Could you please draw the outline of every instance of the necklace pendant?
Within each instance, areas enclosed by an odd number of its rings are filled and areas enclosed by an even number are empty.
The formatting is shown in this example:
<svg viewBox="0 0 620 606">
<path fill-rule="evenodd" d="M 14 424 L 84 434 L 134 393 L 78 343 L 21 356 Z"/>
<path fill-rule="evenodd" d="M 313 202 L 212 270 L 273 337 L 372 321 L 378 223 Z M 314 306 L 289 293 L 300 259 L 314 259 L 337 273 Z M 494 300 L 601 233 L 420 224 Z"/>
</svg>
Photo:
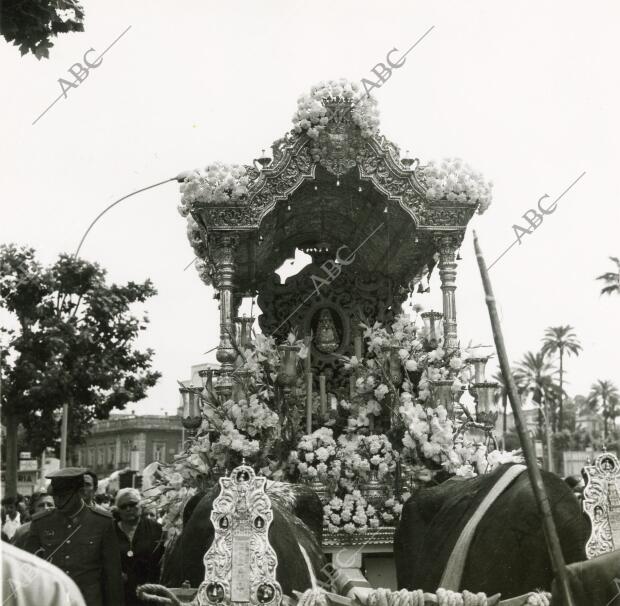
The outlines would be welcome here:
<svg viewBox="0 0 620 606">
<path fill-rule="evenodd" d="M 134 554 L 132 550 L 130 550 L 127 552 L 127 556 L 129 557 L 133 557 Z"/>
</svg>

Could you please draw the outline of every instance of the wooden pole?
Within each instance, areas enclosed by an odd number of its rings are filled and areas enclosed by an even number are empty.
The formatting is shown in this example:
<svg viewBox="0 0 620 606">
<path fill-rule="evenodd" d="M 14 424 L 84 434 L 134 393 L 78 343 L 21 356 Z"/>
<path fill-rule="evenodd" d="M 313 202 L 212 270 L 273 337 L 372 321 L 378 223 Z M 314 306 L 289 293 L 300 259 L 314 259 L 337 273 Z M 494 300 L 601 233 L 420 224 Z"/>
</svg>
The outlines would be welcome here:
<svg viewBox="0 0 620 606">
<path fill-rule="evenodd" d="M 495 300 L 487 268 L 475 232 L 474 233 L 474 246 L 482 280 L 495 343 L 501 370 L 508 389 L 508 394 L 514 416 L 515 424 L 522 446 L 532 487 L 542 518 L 544 532 L 555 577 L 561 592 L 565 606 L 576 606 L 571 593 L 564 558 L 553 518 L 549 501 L 545 491 L 541 473 L 537 463 L 533 444 L 527 431 L 518 391 L 511 370 L 505 346 Z"/>
<path fill-rule="evenodd" d="M 305 337 L 304 341 L 307 349 L 307 354 L 305 362 L 306 388 L 307 393 L 306 406 L 306 434 L 312 434 L 312 416 L 313 394 L 313 379 L 311 361 L 311 337 Z"/>
</svg>

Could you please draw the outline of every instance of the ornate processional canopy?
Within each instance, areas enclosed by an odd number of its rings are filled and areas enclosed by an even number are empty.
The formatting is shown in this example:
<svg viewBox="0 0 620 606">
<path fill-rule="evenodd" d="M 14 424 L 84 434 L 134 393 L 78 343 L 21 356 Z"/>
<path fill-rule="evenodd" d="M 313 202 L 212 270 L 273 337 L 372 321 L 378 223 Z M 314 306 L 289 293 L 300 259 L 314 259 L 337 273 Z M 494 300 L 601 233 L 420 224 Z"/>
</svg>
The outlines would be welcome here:
<svg viewBox="0 0 620 606">
<path fill-rule="evenodd" d="M 376 101 L 343 79 L 314 86 L 310 94 L 299 99 L 293 130 L 272 144 L 273 159 L 261 157 L 252 165 L 227 166 L 217 163 L 190 174 L 181 186 L 183 197 L 180 213 L 188 217 L 188 236 L 198 258 L 197 267 L 204 282 L 215 285 L 220 297 L 222 335 L 217 360 L 230 367 L 235 358 L 224 328 L 232 324 L 242 297 L 258 295 L 258 303 L 263 313 L 259 320 L 263 332 L 282 338 L 292 329 L 305 334 L 316 333 L 320 318 L 327 322 L 324 310 L 329 309 L 336 344 L 328 353 L 351 353 L 351 337 L 357 325 L 354 319 L 390 321 L 414 287 L 439 261 L 444 293 L 444 312 L 454 310 L 455 256 L 474 211 L 483 212 L 490 201 L 490 185 L 458 160 L 420 166 L 418 159 L 401 157 L 397 146 L 378 133 Z M 310 254 L 314 262 L 282 285 L 275 271 L 298 249 Z M 447 336 L 456 341 L 455 314 L 446 313 Z M 310 302 L 305 297 L 317 293 Z"/>
</svg>

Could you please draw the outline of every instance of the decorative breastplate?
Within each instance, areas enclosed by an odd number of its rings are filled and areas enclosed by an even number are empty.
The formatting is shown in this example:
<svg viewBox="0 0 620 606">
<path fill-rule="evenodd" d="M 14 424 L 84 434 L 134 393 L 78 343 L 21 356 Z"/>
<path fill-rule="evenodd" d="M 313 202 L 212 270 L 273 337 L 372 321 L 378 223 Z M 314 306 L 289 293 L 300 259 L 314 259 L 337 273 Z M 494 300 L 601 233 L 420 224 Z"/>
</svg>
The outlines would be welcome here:
<svg viewBox="0 0 620 606">
<path fill-rule="evenodd" d="M 282 590 L 276 579 L 277 557 L 269 542 L 268 533 L 273 517 L 271 501 L 265 492 L 266 477 L 256 477 L 254 470 L 245 464 L 234 469 L 230 477 L 219 478 L 221 492 L 214 502 L 210 518 L 214 528 L 214 541 L 204 557 L 205 577 L 198 590 L 197 599 L 198 606 L 214 606 L 218 604 L 244 604 L 278 606 L 282 603 Z"/>
</svg>

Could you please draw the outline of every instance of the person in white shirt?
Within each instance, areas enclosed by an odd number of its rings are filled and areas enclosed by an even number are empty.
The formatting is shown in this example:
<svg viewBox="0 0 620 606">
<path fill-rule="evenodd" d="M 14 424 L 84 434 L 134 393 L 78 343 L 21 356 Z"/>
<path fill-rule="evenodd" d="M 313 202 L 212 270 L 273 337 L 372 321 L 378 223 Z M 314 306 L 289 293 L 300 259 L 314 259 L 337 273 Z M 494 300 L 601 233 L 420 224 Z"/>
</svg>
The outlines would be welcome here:
<svg viewBox="0 0 620 606">
<path fill-rule="evenodd" d="M 2 543 L 1 549 L 2 569 L 2 606 L 40 606 L 44 604 L 48 606 L 87 606 L 77 586 L 68 576 L 55 566 L 25 551 L 6 543 Z"/>
<path fill-rule="evenodd" d="M 21 525 L 21 517 L 16 507 L 16 503 L 14 497 L 5 497 L 2 501 L 2 524 L 1 529 L 8 539 L 11 540 L 16 531 Z"/>
</svg>

